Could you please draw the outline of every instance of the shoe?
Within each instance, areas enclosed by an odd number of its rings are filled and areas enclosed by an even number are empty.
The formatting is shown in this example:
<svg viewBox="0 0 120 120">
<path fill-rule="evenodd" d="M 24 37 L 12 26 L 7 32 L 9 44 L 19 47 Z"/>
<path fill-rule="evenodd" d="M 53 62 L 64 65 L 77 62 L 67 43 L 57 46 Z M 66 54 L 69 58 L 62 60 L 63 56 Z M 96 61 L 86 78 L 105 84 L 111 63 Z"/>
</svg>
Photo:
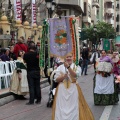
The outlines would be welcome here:
<svg viewBox="0 0 120 120">
<path fill-rule="evenodd" d="M 84 74 L 87 75 L 89 74 Z"/>
<path fill-rule="evenodd" d="M 26 103 L 26 105 L 33 105 L 35 103 L 31 103 L 30 102 Z"/>
<path fill-rule="evenodd" d="M 35 103 L 37 104 L 41 104 L 41 101 L 40 100 L 36 100 Z"/>
<path fill-rule="evenodd" d="M 23 96 L 19 96 L 19 100 L 26 100 L 28 99 Z"/>
</svg>

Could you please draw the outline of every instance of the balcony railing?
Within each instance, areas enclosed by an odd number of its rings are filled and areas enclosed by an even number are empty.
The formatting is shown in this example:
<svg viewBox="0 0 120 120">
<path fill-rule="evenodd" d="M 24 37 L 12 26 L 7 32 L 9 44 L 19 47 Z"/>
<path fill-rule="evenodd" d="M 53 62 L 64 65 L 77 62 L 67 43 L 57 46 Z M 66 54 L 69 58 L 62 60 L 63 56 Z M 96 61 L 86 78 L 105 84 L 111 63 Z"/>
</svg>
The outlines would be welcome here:
<svg viewBox="0 0 120 120">
<path fill-rule="evenodd" d="M 76 5 L 81 6 L 79 5 L 83 4 L 83 1 L 80 2 L 79 0 L 58 0 L 58 4 L 62 4 L 71 5 Z"/>
<path fill-rule="evenodd" d="M 84 6 L 84 1 L 82 0 L 58 0 L 58 2 L 56 3 L 63 5 L 67 5 L 76 6 L 80 7 L 82 11 L 84 11 L 83 8 L 84 10 L 83 4 Z"/>
<path fill-rule="evenodd" d="M 91 18 L 87 16 L 84 16 L 83 18 L 83 22 L 90 23 L 91 23 Z"/>
<path fill-rule="evenodd" d="M 98 2 L 97 1 L 93 1 L 92 6 L 95 7 L 99 8 L 100 6 Z"/>
<path fill-rule="evenodd" d="M 114 13 L 114 9 L 112 8 L 107 8 L 105 12 L 107 15 L 112 15 Z"/>
<path fill-rule="evenodd" d="M 109 19 L 108 21 L 107 19 L 107 23 L 111 24 L 112 26 L 114 24 L 114 20 L 113 19 Z"/>
<path fill-rule="evenodd" d="M 114 0 L 104 0 L 105 3 L 110 2 L 114 2 Z"/>
</svg>

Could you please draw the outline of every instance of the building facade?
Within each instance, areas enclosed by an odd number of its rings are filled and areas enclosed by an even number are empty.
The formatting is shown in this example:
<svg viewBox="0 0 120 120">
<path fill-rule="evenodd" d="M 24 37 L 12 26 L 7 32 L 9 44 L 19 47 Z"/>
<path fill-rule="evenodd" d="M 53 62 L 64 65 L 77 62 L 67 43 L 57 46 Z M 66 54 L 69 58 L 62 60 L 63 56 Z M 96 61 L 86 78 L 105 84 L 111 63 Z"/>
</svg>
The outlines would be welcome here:
<svg viewBox="0 0 120 120">
<path fill-rule="evenodd" d="M 116 29 L 117 35 L 120 35 L 120 0 L 116 0 L 116 6 L 115 4 L 116 12 Z"/>
<path fill-rule="evenodd" d="M 60 6 L 63 11 L 62 17 L 63 16 L 67 16 L 74 15 L 79 18 L 79 27 L 82 28 L 82 23 L 84 8 L 84 1 L 82 0 L 56 0 L 56 3 Z"/>
<path fill-rule="evenodd" d="M 84 0 L 84 10 L 83 19 L 83 23 L 84 25 L 82 26 L 87 26 L 88 28 L 91 24 L 91 15 L 92 17 L 91 11 L 92 7 L 91 2 L 91 0 Z"/>
<path fill-rule="evenodd" d="M 115 21 L 116 31 L 116 45 L 118 45 L 118 48 L 117 48 L 120 52 L 120 47 L 119 49 L 120 43 L 120 0 L 115 0 L 115 15 L 116 23 Z"/>
<path fill-rule="evenodd" d="M 114 28 L 114 12 L 115 14 L 114 9 L 114 0 L 104 0 L 104 18 L 105 22 L 111 24 Z"/>
</svg>

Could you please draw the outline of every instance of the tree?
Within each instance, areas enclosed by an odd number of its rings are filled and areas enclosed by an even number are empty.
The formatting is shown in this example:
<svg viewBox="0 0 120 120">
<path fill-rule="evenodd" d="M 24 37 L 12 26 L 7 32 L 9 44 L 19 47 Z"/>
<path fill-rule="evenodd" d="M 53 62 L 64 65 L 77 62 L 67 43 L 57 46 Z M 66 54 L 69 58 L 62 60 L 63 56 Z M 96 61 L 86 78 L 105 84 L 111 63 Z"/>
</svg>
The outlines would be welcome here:
<svg viewBox="0 0 120 120">
<path fill-rule="evenodd" d="M 100 22 L 96 25 L 97 31 L 97 33 L 99 38 L 103 38 L 114 39 L 116 35 L 116 33 L 113 27 L 111 27 L 113 26 L 109 24 L 104 22 Z"/>
<path fill-rule="evenodd" d="M 4 14 L 3 9 L 3 2 L 4 4 L 5 0 L 0 0 L 0 21 L 1 19 L 1 18 L 3 15 Z"/>
<path fill-rule="evenodd" d="M 89 27 L 91 28 L 84 28 L 83 31 L 85 31 L 87 38 L 91 41 L 93 42 L 91 43 L 97 44 L 98 43 L 100 38 L 114 39 L 116 35 L 114 28 L 109 24 L 104 22 L 98 22 L 98 23 L 95 27 L 96 27 L 96 31 L 94 31 L 94 27 L 94 26 Z"/>
</svg>

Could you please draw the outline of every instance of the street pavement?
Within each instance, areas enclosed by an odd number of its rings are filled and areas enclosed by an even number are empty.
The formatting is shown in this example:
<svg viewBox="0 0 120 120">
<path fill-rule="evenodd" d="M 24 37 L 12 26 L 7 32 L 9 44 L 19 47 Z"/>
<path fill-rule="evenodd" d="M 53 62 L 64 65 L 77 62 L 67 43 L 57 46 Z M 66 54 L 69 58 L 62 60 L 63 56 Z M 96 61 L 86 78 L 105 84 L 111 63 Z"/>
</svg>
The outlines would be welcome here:
<svg viewBox="0 0 120 120">
<path fill-rule="evenodd" d="M 52 108 L 48 108 L 47 109 L 46 104 L 48 100 L 48 97 L 49 87 L 47 87 L 42 89 L 42 99 L 41 104 L 37 105 L 29 105 L 31 106 L 25 105 L 28 100 L 16 100 L 5 105 L 0 107 L 0 120 L 51 120 L 51 116 Z M 96 106 L 94 105 L 93 96 L 93 78 L 94 74 L 93 70 L 93 66 L 90 66 L 88 70 L 88 75 L 84 76 L 83 74 L 78 81 L 81 88 L 83 92 L 85 98 L 88 104 L 92 111 L 95 118 L 95 120 L 120 120 L 120 105 L 108 106 Z M 28 95 L 27 98 L 29 97 Z"/>
</svg>

